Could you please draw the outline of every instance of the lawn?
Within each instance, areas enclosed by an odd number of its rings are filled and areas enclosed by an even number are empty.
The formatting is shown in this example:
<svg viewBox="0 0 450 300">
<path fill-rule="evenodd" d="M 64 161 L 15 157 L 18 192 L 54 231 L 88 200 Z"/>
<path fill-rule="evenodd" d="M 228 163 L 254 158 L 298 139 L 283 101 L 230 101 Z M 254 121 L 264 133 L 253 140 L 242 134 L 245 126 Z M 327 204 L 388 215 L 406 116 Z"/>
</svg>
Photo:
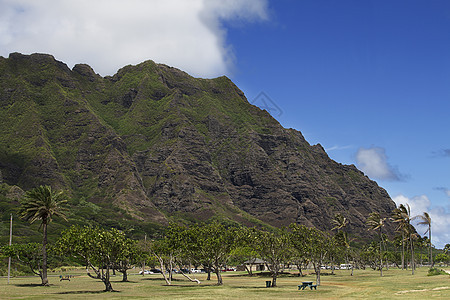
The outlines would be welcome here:
<svg viewBox="0 0 450 300">
<path fill-rule="evenodd" d="M 335 275 L 328 275 L 322 276 L 322 285 L 315 290 L 306 289 L 298 291 L 297 285 L 304 281 L 315 281 L 315 275 L 308 275 L 302 278 L 294 276 L 284 276 L 278 279 L 278 288 L 265 288 L 265 281 L 270 278 L 259 276 L 247 277 L 243 272 L 224 272 L 224 286 L 216 286 L 214 279 L 208 283 L 204 274 L 194 275 L 203 282 L 199 285 L 190 282 L 180 275 L 176 275 L 172 286 L 165 286 L 161 275 L 129 275 L 130 282 L 123 283 L 120 276 L 114 277 L 112 281 L 113 288 L 118 292 L 107 293 L 103 292 L 104 286 L 102 282 L 92 279 L 81 273 L 73 272 L 65 272 L 64 274 L 77 275 L 69 281 L 59 281 L 59 275 L 55 275 L 49 278 L 51 286 L 43 287 L 39 285 L 40 279 L 36 277 L 11 278 L 9 286 L 6 278 L 0 278 L 0 299 L 79 299 L 83 298 L 110 299 L 134 298 L 171 299 L 236 299 L 240 298 L 251 299 L 291 299 L 295 298 L 322 299 L 362 298 L 367 299 L 423 299 L 427 297 L 438 299 L 450 299 L 450 276 L 445 275 L 433 276 L 426 276 L 427 268 L 417 269 L 414 276 L 408 271 L 393 269 L 384 272 L 384 276 L 380 277 L 378 272 L 371 270 L 356 270 L 354 276 L 350 276 L 350 270 L 337 270 Z"/>
</svg>

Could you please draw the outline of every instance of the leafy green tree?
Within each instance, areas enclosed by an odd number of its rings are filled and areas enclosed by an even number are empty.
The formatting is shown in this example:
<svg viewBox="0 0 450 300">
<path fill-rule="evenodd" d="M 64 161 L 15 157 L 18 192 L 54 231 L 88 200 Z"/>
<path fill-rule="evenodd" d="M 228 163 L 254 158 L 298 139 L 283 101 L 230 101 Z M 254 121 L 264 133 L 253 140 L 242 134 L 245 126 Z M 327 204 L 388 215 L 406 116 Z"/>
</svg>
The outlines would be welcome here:
<svg viewBox="0 0 450 300">
<path fill-rule="evenodd" d="M 88 276 L 92 278 L 99 279 L 105 284 L 105 291 L 113 291 L 110 279 L 110 270 L 124 258 L 124 254 L 128 241 L 124 234 L 116 229 L 105 230 L 97 227 L 96 228 L 76 226 L 73 226 L 63 232 L 57 242 L 55 248 L 60 255 L 69 255 L 83 260 L 85 264 Z M 93 270 L 95 274 L 94 276 L 89 272 L 89 268 Z"/>
<path fill-rule="evenodd" d="M 307 245 L 308 239 L 308 229 L 306 226 L 293 223 L 289 226 L 290 230 L 289 236 L 291 245 L 293 252 L 292 258 L 296 261 L 297 267 L 299 271 L 299 276 L 303 276 L 302 267 L 306 267 L 309 262 L 309 246 Z"/>
<path fill-rule="evenodd" d="M 238 237 L 239 239 L 238 229 L 234 227 L 227 227 L 224 225 L 217 222 L 213 222 L 209 224 L 194 225 L 187 229 L 184 234 L 186 249 L 190 256 L 198 263 L 212 269 L 212 271 L 217 275 L 217 284 L 222 286 L 223 282 L 221 271 L 227 264 L 231 256 L 233 251 L 237 247 Z"/>
<path fill-rule="evenodd" d="M 373 212 L 369 214 L 369 216 L 366 222 L 370 229 L 375 231 L 379 229 L 379 235 L 380 243 L 379 241 L 380 253 L 380 263 L 379 267 L 380 271 L 380 276 L 383 276 L 383 271 L 382 273 L 383 265 L 383 261 L 382 256 L 383 258 L 382 247 L 383 239 L 382 228 L 384 227 L 386 218 L 382 218 L 378 212 Z"/>
<path fill-rule="evenodd" d="M 443 263 L 447 264 L 448 267 L 450 260 L 450 255 L 449 255 L 445 253 L 440 253 L 436 255 L 435 260 L 436 262 Z"/>
<path fill-rule="evenodd" d="M 433 263 L 432 249 L 431 234 L 431 219 L 430 215 L 426 212 L 422 212 L 424 213 L 421 215 L 416 216 L 412 219 L 420 219 L 420 223 L 419 221 L 418 225 L 425 225 L 428 227 L 424 234 L 428 233 L 429 251 L 429 261 L 431 265 L 432 268 L 434 264 Z"/>
<path fill-rule="evenodd" d="M 321 283 L 321 267 L 331 248 L 332 248 L 329 237 L 323 232 L 318 229 L 314 228 L 309 228 L 303 225 L 292 224 L 288 227 L 291 229 L 290 240 L 294 249 L 303 255 L 313 264 L 316 275 L 316 281 L 319 286 Z"/>
<path fill-rule="evenodd" d="M 323 232 L 318 229 L 314 228 L 309 228 L 309 231 L 307 243 L 308 243 L 310 259 L 314 267 L 316 275 L 316 281 L 319 286 L 321 283 L 321 267 L 325 258 L 330 250 L 330 240 L 328 236 Z"/>
<path fill-rule="evenodd" d="M 14 244 L 2 247 L 0 252 L 6 257 L 11 257 L 15 258 L 20 262 L 24 264 L 29 267 L 32 273 L 39 276 L 42 282 L 43 275 L 42 270 L 42 245 L 37 243 L 29 243 L 27 244 Z"/>
<path fill-rule="evenodd" d="M 137 264 L 142 260 L 142 254 L 137 246 L 136 241 L 126 238 L 121 242 L 123 246 L 119 248 L 118 252 L 117 260 L 113 262 L 113 268 L 123 274 L 122 279 L 123 283 L 128 281 L 128 275 L 127 271 Z"/>
<path fill-rule="evenodd" d="M 237 265 L 243 265 L 245 268 L 249 276 L 253 276 L 252 267 L 252 266 L 258 257 L 257 253 L 252 246 L 248 245 L 239 245 L 232 251 L 230 260 L 232 264 Z M 246 265 L 250 265 L 250 269 L 248 266 Z"/>
<path fill-rule="evenodd" d="M 161 273 L 167 285 L 171 285 L 173 272 L 175 267 L 178 266 L 178 269 L 182 275 L 192 282 L 201 283 L 198 279 L 192 278 L 182 271 L 183 267 L 183 263 L 186 258 L 190 259 L 190 257 L 187 249 L 188 229 L 189 228 L 172 223 L 167 228 L 165 236 L 160 239 L 152 241 L 139 241 L 139 247 L 143 253 L 145 261 L 151 261 L 152 264 L 158 263 Z M 168 275 L 165 275 L 167 271 Z"/>
<path fill-rule="evenodd" d="M 272 278 L 271 287 L 277 287 L 277 279 L 282 269 L 282 265 L 287 262 L 288 262 L 292 253 L 290 250 L 290 237 L 285 229 L 278 229 L 271 232 L 259 230 L 253 228 L 246 232 L 249 236 L 247 239 L 253 246 L 260 258 L 264 260 L 271 274 Z"/>
<path fill-rule="evenodd" d="M 22 218 L 31 223 L 40 220 L 43 231 L 42 254 L 42 273 L 41 277 L 42 281 L 42 285 L 48 285 L 47 270 L 47 226 L 52 220 L 54 216 L 58 216 L 66 220 L 65 212 L 66 210 L 63 206 L 67 201 L 65 199 L 62 191 L 55 191 L 49 186 L 41 186 L 27 192 L 21 200 L 21 206 L 19 210 L 19 213 Z"/>
<path fill-rule="evenodd" d="M 363 266 L 368 265 L 374 270 L 378 269 L 380 265 L 380 251 L 379 244 L 374 241 L 370 243 L 366 245 L 365 245 L 360 253 L 360 258 Z"/>
</svg>

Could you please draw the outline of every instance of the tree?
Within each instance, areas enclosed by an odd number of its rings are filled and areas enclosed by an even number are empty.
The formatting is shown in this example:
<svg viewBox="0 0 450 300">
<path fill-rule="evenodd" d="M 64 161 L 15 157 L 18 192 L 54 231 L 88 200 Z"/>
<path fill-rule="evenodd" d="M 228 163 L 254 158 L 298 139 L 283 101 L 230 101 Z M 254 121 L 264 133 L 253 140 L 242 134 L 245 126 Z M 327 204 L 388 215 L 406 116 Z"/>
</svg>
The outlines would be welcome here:
<svg viewBox="0 0 450 300">
<path fill-rule="evenodd" d="M 384 227 L 384 223 L 386 219 L 387 218 L 381 218 L 380 214 L 377 212 L 372 212 L 367 219 L 366 223 L 370 228 L 368 229 L 375 230 L 373 231 L 379 230 L 380 245 L 379 244 L 380 254 L 380 263 L 379 267 L 380 271 L 380 276 L 383 276 L 382 270 L 383 268 L 383 263 L 382 256 L 383 258 L 382 249 L 382 243 L 383 239 L 382 232 L 382 228 Z"/>
<path fill-rule="evenodd" d="M 450 253 L 450 244 L 446 244 L 444 247 L 444 249 L 443 249 L 445 254 L 449 255 Z"/>
<path fill-rule="evenodd" d="M 116 229 L 105 230 L 97 227 L 96 228 L 76 226 L 73 226 L 63 232 L 57 242 L 55 248 L 60 255 L 70 255 L 76 258 L 81 258 L 84 262 L 89 277 L 96 279 L 100 279 L 105 285 L 105 291 L 113 291 L 110 279 L 110 269 L 119 264 L 120 260 L 125 256 L 124 253 L 127 248 L 128 241 L 123 233 Z M 89 268 L 94 271 L 95 276 L 89 272 Z"/>
<path fill-rule="evenodd" d="M 411 224 L 411 216 L 410 207 L 407 203 L 406 205 L 400 204 L 398 208 L 394 209 L 393 214 L 393 221 L 399 224 L 396 230 L 402 232 L 402 234 L 407 236 L 409 242 L 411 254 L 411 261 L 412 275 L 414 275 L 415 268 L 414 257 L 414 238 L 416 237 L 414 228 Z"/>
<path fill-rule="evenodd" d="M 137 246 L 137 242 L 129 238 L 125 238 L 125 239 L 121 241 L 122 245 L 119 249 L 119 252 L 117 256 L 117 260 L 113 262 L 113 268 L 123 274 L 122 279 L 123 283 L 128 281 L 128 275 L 127 271 L 137 264 L 141 261 L 142 255 Z"/>
<path fill-rule="evenodd" d="M 317 285 L 320 285 L 320 276 L 321 268 L 323 261 L 327 255 L 331 247 L 329 238 L 321 231 L 315 228 L 309 228 L 303 225 L 292 224 L 288 227 L 291 229 L 290 240 L 294 249 L 299 253 L 306 256 L 313 265 L 315 270 L 316 275 L 316 279 Z"/>
<path fill-rule="evenodd" d="M 344 229 L 349 223 L 348 219 L 345 217 L 341 215 L 343 214 L 337 213 L 331 223 L 335 226 L 330 230 L 337 230 L 336 241 L 339 246 L 343 247 L 345 255 L 346 264 L 350 263 L 349 262 L 348 256 L 350 248 L 350 244 L 347 232 Z M 353 265 L 352 263 L 352 269 L 351 274 L 353 277 Z M 334 266 L 333 268 L 333 275 L 334 273 Z M 331 250 L 330 255 L 332 252 Z"/>
<path fill-rule="evenodd" d="M 42 282 L 43 275 L 42 270 L 42 246 L 37 243 L 29 243 L 27 244 L 13 244 L 9 246 L 4 246 L 1 250 L 2 255 L 17 258 L 17 260 L 26 265 L 30 268 L 31 272 L 40 277 Z"/>
<path fill-rule="evenodd" d="M 287 262 L 291 253 L 290 248 L 290 239 L 285 229 L 277 229 L 272 232 L 259 230 L 255 228 L 252 228 L 246 232 L 249 236 L 247 239 L 251 244 L 262 260 L 266 261 L 266 265 L 271 274 L 272 278 L 271 287 L 277 287 L 277 278 L 280 273 L 282 265 Z"/>
<path fill-rule="evenodd" d="M 400 233 L 401 235 L 401 246 L 402 248 L 401 261 L 402 271 L 405 267 L 405 242 L 407 238 L 405 237 L 407 233 L 407 226 L 405 218 L 406 208 L 402 204 L 397 208 L 396 208 L 392 211 L 391 220 L 396 223 L 398 224 L 396 229 L 395 230 L 395 231 Z"/>
<path fill-rule="evenodd" d="M 239 245 L 232 251 L 231 258 L 231 264 L 238 265 L 243 265 L 245 268 L 249 276 L 253 276 L 252 266 L 253 266 L 258 257 L 257 253 L 252 246 L 248 245 Z M 250 267 L 247 266 L 250 265 Z"/>
<path fill-rule="evenodd" d="M 296 263 L 299 271 L 299 276 L 303 276 L 302 269 L 303 265 L 306 267 L 310 260 L 309 255 L 309 251 L 308 253 L 309 248 L 307 244 L 308 238 L 308 229 L 306 226 L 293 223 L 289 225 L 290 231 L 289 235 L 291 247 L 293 248 L 293 254 L 292 256 Z"/>
<path fill-rule="evenodd" d="M 442 253 L 440 253 L 436 255 L 435 260 L 435 261 L 439 263 L 443 263 L 447 264 L 448 267 L 448 265 L 450 260 L 450 256 L 448 254 Z"/>
<path fill-rule="evenodd" d="M 208 268 L 211 268 L 217 277 L 217 284 L 222 286 L 223 282 L 221 274 L 221 270 L 226 266 L 232 254 L 233 250 L 237 247 L 238 236 L 238 229 L 234 227 L 227 227 L 224 225 L 217 222 L 211 222 L 213 223 L 192 226 L 185 231 L 185 238 L 184 242 L 188 253 L 196 262 Z"/>
<path fill-rule="evenodd" d="M 50 186 L 41 186 L 27 192 L 21 200 L 21 206 L 19 210 L 19 213 L 22 218 L 31 223 L 35 222 L 36 220 L 40 220 L 43 231 L 42 254 L 42 285 L 48 285 L 47 270 L 47 227 L 54 216 L 58 216 L 66 220 L 65 213 L 66 209 L 62 206 L 68 201 L 64 199 L 63 191 L 53 191 Z"/>
<path fill-rule="evenodd" d="M 428 238 L 429 246 L 429 261 L 431 265 L 432 268 L 434 264 L 433 263 L 432 249 L 431 234 L 431 219 L 430 215 L 426 212 L 423 212 L 423 215 L 419 215 L 414 217 L 413 219 L 420 219 L 420 223 L 419 221 L 418 225 L 425 225 L 428 227 L 424 234 L 428 233 L 429 234 Z"/>
</svg>

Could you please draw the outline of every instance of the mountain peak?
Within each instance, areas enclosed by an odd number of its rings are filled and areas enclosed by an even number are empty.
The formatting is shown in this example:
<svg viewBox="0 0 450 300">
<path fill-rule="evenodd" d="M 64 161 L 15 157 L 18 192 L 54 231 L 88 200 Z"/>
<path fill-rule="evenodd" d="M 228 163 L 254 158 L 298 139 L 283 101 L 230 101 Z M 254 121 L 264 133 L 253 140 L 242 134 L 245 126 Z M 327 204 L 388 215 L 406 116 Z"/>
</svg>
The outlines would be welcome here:
<svg viewBox="0 0 450 300">
<path fill-rule="evenodd" d="M 187 222 L 215 218 L 249 225 L 282 226 L 294 222 L 329 230 L 335 213 L 340 213 L 350 220 L 350 232 L 365 235 L 364 223 L 369 213 L 375 210 L 387 216 L 395 205 L 386 192 L 353 166 L 342 165 L 330 159 L 321 145 L 310 146 L 299 131 L 284 128 L 268 113 L 249 103 L 240 89 L 226 76 L 210 79 L 195 78 L 180 70 L 150 61 L 120 69 L 114 76 L 102 77 L 86 64 L 78 64 L 71 70 L 50 55 L 34 54 L 30 56 L 14 53 L 8 59 L 0 60 L 0 90 L 7 91 L 0 96 L 0 118 L 5 121 L 0 124 L 0 167 L 4 182 L 26 189 L 42 184 L 49 184 L 69 190 L 74 208 L 89 203 L 103 209 L 114 209 L 117 216 L 153 223 L 164 224 L 171 220 Z"/>
</svg>

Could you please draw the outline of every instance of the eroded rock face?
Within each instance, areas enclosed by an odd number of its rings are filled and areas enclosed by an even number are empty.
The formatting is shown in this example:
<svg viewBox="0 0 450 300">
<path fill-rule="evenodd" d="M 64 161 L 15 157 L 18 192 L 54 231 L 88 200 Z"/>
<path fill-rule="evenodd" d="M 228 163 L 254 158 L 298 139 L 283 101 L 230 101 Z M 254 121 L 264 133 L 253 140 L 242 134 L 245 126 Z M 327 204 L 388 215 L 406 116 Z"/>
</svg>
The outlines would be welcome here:
<svg viewBox="0 0 450 300">
<path fill-rule="evenodd" d="M 386 216 L 396 206 L 386 192 L 353 166 L 342 165 L 331 160 L 320 145 L 311 146 L 298 131 L 284 128 L 266 112 L 248 103 L 243 93 L 226 76 L 210 80 L 194 78 L 179 70 L 148 61 L 135 66 L 128 66 L 118 71 L 115 76 L 102 78 L 86 65 L 76 65 L 72 70 L 49 55 L 30 55 L 12 54 L 8 59 L 0 58 L 0 118 L 5 121 L 0 124 L 0 171 L 5 182 L 19 185 L 25 189 L 44 183 L 62 187 L 95 203 L 115 206 L 140 219 L 166 223 L 168 218 L 179 218 L 205 220 L 213 216 L 250 225 L 257 219 L 275 226 L 280 226 L 295 222 L 328 230 L 331 226 L 331 217 L 340 212 L 350 220 L 350 231 L 361 235 L 365 231 L 364 224 L 369 213 L 375 210 Z"/>
</svg>

